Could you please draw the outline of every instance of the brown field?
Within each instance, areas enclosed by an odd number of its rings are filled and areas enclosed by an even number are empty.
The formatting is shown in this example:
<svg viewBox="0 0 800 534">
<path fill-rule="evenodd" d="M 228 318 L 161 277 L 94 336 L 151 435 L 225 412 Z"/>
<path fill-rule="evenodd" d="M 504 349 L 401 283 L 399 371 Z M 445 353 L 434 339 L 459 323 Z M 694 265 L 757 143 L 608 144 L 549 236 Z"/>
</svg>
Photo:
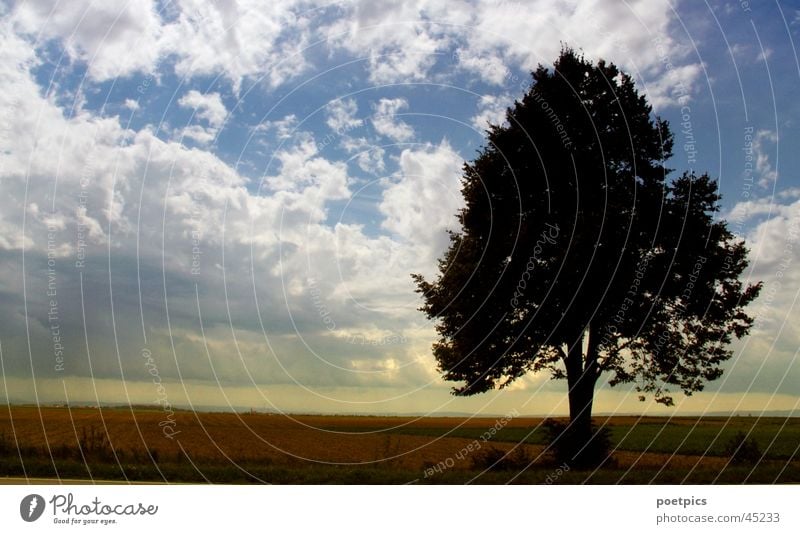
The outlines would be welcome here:
<svg viewBox="0 0 800 534">
<path fill-rule="evenodd" d="M 114 450 L 145 458 L 149 452 L 156 451 L 159 458 L 175 458 L 185 455 L 196 463 L 282 462 L 357 465 L 383 464 L 406 469 L 419 469 L 453 456 L 474 439 L 401 434 L 403 430 L 412 426 L 416 429 L 474 429 L 482 432 L 496 424 L 496 418 L 420 418 L 353 416 L 336 416 L 257 414 L 176 412 L 174 416 L 176 435 L 173 439 L 166 438 L 159 423 L 165 420 L 166 413 L 157 410 L 36 407 L 16 407 L 9 411 L 0 412 L 0 432 L 13 436 L 22 444 L 54 450 L 64 446 L 77 448 L 86 428 L 102 433 Z M 540 421 L 521 418 L 508 422 L 507 427 L 526 428 Z M 514 443 L 497 443 L 496 448 L 511 449 Z M 538 454 L 543 447 L 526 446 L 530 451 Z"/>
<path fill-rule="evenodd" d="M 531 469 L 546 474 L 553 471 L 553 463 L 530 431 L 542 423 L 542 419 L 521 417 L 503 421 L 502 428 L 490 443 L 480 438 L 502 418 L 338 416 L 176 412 L 172 415 L 174 439 L 166 438 L 161 428 L 168 415 L 156 408 L 111 408 L 14 406 L 0 412 L 0 439 L 5 470 L 0 475 L 30 476 L 31 465 L 67 479 L 66 468 L 77 478 L 153 478 L 174 481 L 210 481 L 205 472 L 212 467 L 226 470 L 225 480 L 264 481 L 259 475 L 251 475 L 254 466 L 269 466 L 298 471 L 326 467 L 340 469 L 371 469 L 393 474 L 392 481 L 422 478 L 425 470 L 447 461 L 446 476 L 479 477 L 486 467 L 474 465 L 475 453 L 458 455 L 472 444 L 480 443 L 482 450 L 521 451 L 532 460 Z M 718 454 L 678 453 L 658 449 L 661 438 L 617 448 L 614 458 L 612 483 L 623 476 L 647 483 L 647 477 L 672 473 L 706 474 L 702 481 L 712 480 L 729 467 L 729 458 Z M 596 420 L 619 431 L 665 424 L 665 418 L 621 416 Z M 794 455 L 762 462 L 781 482 L 800 469 Z M 721 418 L 679 418 L 668 421 L 670 430 L 701 425 L 704 431 L 731 424 Z M 800 424 L 789 420 L 777 428 L 784 429 L 784 439 L 800 435 Z M 191 472 L 165 475 L 168 466 L 181 466 Z M 295 474 L 283 474 L 281 481 L 293 482 Z M 98 465 L 118 469 L 108 476 Z M 746 421 L 738 421 L 735 428 L 744 427 Z"/>
</svg>

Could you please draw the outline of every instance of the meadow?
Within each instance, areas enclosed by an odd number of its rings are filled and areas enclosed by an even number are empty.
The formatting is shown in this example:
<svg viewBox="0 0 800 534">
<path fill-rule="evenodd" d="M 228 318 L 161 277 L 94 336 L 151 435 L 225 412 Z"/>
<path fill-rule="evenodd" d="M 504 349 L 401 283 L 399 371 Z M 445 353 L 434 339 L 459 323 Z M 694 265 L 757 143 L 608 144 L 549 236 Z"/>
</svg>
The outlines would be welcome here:
<svg viewBox="0 0 800 534">
<path fill-rule="evenodd" d="M 348 484 L 507 483 L 538 484 L 669 484 L 800 483 L 800 419 L 781 417 L 597 417 L 594 424 L 608 429 L 614 451 L 603 465 L 594 470 L 578 470 L 555 460 L 547 446 L 547 435 L 541 418 L 517 417 L 421 417 L 286 415 L 259 413 L 226 413 L 175 411 L 165 434 L 165 413 L 157 408 L 113 408 L 11 406 L 0 412 L 0 477 L 36 477 L 73 479 L 208 483 Z M 748 454 L 736 454 L 737 447 Z"/>
</svg>

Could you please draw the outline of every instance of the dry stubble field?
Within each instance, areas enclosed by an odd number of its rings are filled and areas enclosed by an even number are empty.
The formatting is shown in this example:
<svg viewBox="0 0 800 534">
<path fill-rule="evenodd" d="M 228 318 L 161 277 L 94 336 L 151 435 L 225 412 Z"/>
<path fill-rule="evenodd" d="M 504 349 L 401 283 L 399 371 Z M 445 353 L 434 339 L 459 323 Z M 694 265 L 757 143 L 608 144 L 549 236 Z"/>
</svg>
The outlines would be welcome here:
<svg viewBox="0 0 800 534">
<path fill-rule="evenodd" d="M 563 470 L 546 452 L 541 418 L 337 416 L 175 412 L 170 428 L 175 434 L 173 440 L 164 436 L 163 426 L 167 414 L 157 409 L 14 406 L 0 412 L 0 476 L 49 476 L 65 478 L 121 479 L 178 482 L 376 483 L 430 482 L 619 483 L 654 483 L 799 482 L 800 467 L 797 450 L 800 445 L 800 422 L 790 418 L 663 418 L 623 417 L 597 418 L 596 423 L 609 426 L 615 448 L 612 461 L 595 471 Z M 744 430 L 758 445 L 758 456 L 745 464 L 730 462 L 729 442 L 734 434 Z M 508 453 L 515 461 L 495 464 L 486 453 Z"/>
</svg>

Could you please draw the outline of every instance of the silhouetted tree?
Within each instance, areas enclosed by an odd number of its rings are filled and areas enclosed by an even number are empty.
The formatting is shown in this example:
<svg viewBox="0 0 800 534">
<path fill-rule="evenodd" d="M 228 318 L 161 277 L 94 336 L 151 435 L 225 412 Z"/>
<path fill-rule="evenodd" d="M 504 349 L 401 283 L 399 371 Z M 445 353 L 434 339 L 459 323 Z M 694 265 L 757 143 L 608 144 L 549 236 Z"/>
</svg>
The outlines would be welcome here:
<svg viewBox="0 0 800 534">
<path fill-rule="evenodd" d="M 753 322 L 743 309 L 759 294 L 760 283 L 746 286 L 738 279 L 748 263 L 745 244 L 731 234 L 723 220 L 715 220 L 719 198 L 715 180 L 689 172 L 670 180 L 666 162 L 672 156 L 673 137 L 666 122 L 654 116 L 646 98 L 638 93 L 630 76 L 602 60 L 594 64 L 566 47 L 550 71 L 541 65 L 532 75 L 534 81 L 525 96 L 506 111 L 506 125 L 492 125 L 488 131 L 488 143 L 473 163 L 465 164 L 462 182 L 465 207 L 459 212 L 460 232 L 450 232 L 450 246 L 439 262 L 439 276 L 432 282 L 413 274 L 424 300 L 423 311 L 436 322 L 439 339 L 432 348 L 440 370 L 447 380 L 463 382 L 453 393 L 466 396 L 505 386 L 528 372 L 549 371 L 555 379 L 567 378 L 572 435 L 588 443 L 594 392 L 598 377 L 607 372 L 609 384 L 634 383 L 641 397 L 650 392 L 659 403 L 672 404 L 669 385 L 675 385 L 689 395 L 723 374 L 719 364 L 730 358 L 729 341 L 747 334 Z"/>
</svg>

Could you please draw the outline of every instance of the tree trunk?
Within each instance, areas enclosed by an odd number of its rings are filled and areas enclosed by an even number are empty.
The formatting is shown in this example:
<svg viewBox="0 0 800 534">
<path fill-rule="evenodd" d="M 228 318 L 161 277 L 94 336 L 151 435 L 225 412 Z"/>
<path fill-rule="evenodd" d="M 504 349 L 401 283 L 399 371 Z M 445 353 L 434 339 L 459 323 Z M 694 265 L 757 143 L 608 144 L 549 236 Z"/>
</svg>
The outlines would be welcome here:
<svg viewBox="0 0 800 534">
<path fill-rule="evenodd" d="M 569 390 L 568 395 L 570 415 L 570 422 L 567 437 L 574 448 L 573 459 L 580 463 L 584 463 L 581 458 L 587 459 L 591 454 L 588 446 L 592 438 L 591 417 L 592 413 L 594 389 L 598 374 L 596 370 L 597 360 L 595 356 L 596 346 L 596 340 L 590 331 L 586 358 L 583 353 L 583 335 L 582 333 L 569 349 L 566 363 L 567 379 Z"/>
<path fill-rule="evenodd" d="M 568 395 L 570 415 L 570 425 L 577 439 L 583 443 L 587 443 L 591 436 L 591 419 L 593 402 L 594 386 L 593 381 L 579 377 L 571 388 Z"/>
</svg>

